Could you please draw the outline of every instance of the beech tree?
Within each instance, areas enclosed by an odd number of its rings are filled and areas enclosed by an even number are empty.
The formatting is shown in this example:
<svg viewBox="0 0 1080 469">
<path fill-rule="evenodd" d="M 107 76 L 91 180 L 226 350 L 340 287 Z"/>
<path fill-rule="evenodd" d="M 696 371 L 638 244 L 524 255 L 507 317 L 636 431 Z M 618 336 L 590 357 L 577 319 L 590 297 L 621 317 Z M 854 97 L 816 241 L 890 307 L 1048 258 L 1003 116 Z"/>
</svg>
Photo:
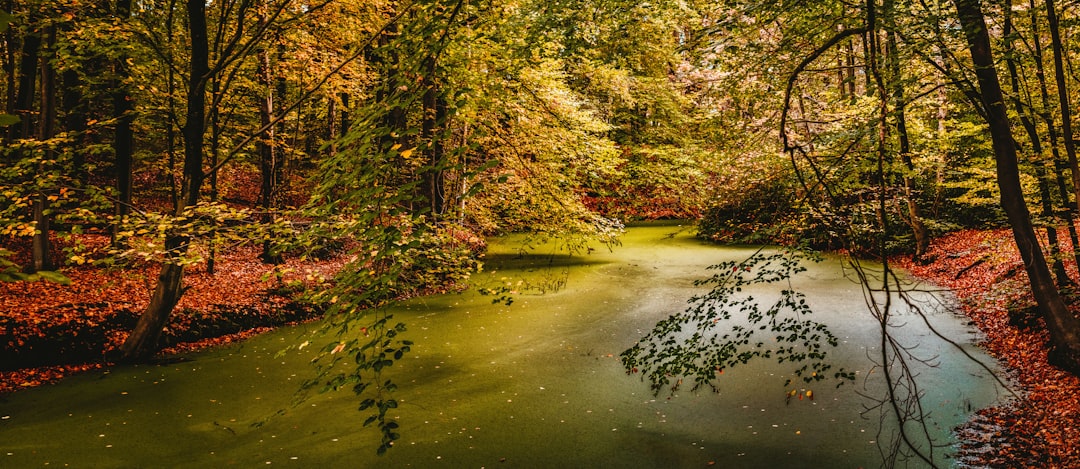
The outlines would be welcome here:
<svg viewBox="0 0 1080 469">
<path fill-rule="evenodd" d="M 174 215 L 183 217 L 185 210 L 198 204 L 204 179 L 203 160 L 203 147 L 205 131 L 205 105 L 207 84 L 210 77 L 208 34 L 205 2 L 198 0 L 188 0 L 186 7 L 191 52 L 187 84 L 187 105 L 186 122 L 183 129 L 184 145 L 184 158 L 182 187 Z M 184 266 L 177 260 L 184 255 L 189 247 L 190 239 L 186 233 L 176 231 L 166 234 L 164 247 L 168 256 L 163 264 L 149 304 L 121 348 L 122 358 L 126 360 L 142 359 L 156 352 L 158 338 L 181 294 Z"/>
<path fill-rule="evenodd" d="M 186 90 L 183 97 L 186 111 L 180 132 L 184 150 L 179 190 L 171 214 L 173 220 L 183 221 L 198 217 L 195 213 L 201 200 L 203 187 L 207 177 L 206 159 L 207 99 L 210 83 L 216 77 L 224 77 L 227 83 L 245 62 L 253 56 L 257 45 L 269 36 L 270 28 L 287 10 L 289 2 L 284 1 L 273 4 L 260 16 L 255 0 L 239 0 L 221 3 L 213 38 L 215 47 L 212 51 L 207 4 L 196 0 L 189 0 L 184 7 L 188 40 L 188 65 L 186 71 Z M 142 360 L 156 352 L 159 336 L 183 291 L 183 274 L 185 265 L 192 262 L 188 255 L 195 236 L 184 223 L 165 222 L 158 225 L 164 228 L 162 267 L 147 308 L 119 351 L 123 360 Z M 249 142 L 268 130 L 275 122 L 270 122 L 243 140 Z M 159 48 L 170 47 L 174 44 L 152 40 Z M 208 172 L 214 173 L 223 162 L 218 161 Z M 221 102 L 212 102 L 217 107 Z"/>
<path fill-rule="evenodd" d="M 1050 360 L 1075 374 L 1080 372 L 1080 322 L 1068 308 L 1056 287 L 1034 231 L 1020 182 L 1016 150 L 1004 98 L 994 63 L 988 31 L 980 0 L 953 0 L 966 37 L 980 90 L 995 156 L 997 177 L 1002 206 L 1007 214 L 1017 246 L 1023 259 L 1033 294 L 1046 322 L 1051 338 Z"/>
</svg>

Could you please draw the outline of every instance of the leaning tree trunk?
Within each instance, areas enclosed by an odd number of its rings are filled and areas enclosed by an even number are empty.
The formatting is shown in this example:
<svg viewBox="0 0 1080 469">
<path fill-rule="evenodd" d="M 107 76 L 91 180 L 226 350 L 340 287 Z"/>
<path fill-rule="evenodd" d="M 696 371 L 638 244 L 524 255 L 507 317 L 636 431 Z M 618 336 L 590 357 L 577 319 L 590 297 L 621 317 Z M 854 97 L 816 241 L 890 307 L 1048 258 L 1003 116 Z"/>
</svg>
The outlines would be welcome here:
<svg viewBox="0 0 1080 469">
<path fill-rule="evenodd" d="M 1022 192 L 1016 150 L 997 72 L 994 67 L 989 35 L 979 0 L 953 0 L 969 47 L 982 97 L 993 145 L 1000 196 L 1028 275 L 1033 295 L 1044 318 L 1050 334 L 1050 362 L 1075 374 L 1080 374 L 1080 323 L 1068 308 L 1056 287 L 1038 242 Z"/>
<path fill-rule="evenodd" d="M 190 73 L 188 87 L 186 122 L 183 129 L 185 152 L 182 187 L 175 214 L 180 217 L 187 208 L 197 204 L 204 177 L 202 166 L 205 125 L 205 100 L 207 81 L 210 75 L 206 16 L 205 12 L 206 4 L 205 0 L 187 0 L 191 45 Z M 168 254 L 158 278 L 155 290 L 146 311 L 141 315 L 135 328 L 121 347 L 121 360 L 132 361 L 146 359 L 156 352 L 161 333 L 173 309 L 183 293 L 182 287 L 183 267 L 178 258 L 186 254 L 190 241 L 185 234 L 170 230 L 166 235 L 165 246 Z"/>
<path fill-rule="evenodd" d="M 1004 28 L 1006 61 L 1011 89 L 1011 101 L 1019 117 L 1020 122 L 1026 133 L 1032 146 L 1032 165 L 1035 171 L 1039 191 L 1042 215 L 1047 221 L 1045 229 L 1052 261 L 1052 269 L 1057 280 L 1057 285 L 1063 288 L 1068 286 L 1072 283 L 1068 276 L 1062 259 L 1055 219 L 1049 177 L 1046 170 L 1046 162 L 1039 161 L 1044 152 L 1041 139 L 1032 115 L 1030 102 L 1026 106 L 1021 99 L 1020 77 L 1016 61 L 1014 57 L 1011 8 L 1005 8 Z"/>
</svg>

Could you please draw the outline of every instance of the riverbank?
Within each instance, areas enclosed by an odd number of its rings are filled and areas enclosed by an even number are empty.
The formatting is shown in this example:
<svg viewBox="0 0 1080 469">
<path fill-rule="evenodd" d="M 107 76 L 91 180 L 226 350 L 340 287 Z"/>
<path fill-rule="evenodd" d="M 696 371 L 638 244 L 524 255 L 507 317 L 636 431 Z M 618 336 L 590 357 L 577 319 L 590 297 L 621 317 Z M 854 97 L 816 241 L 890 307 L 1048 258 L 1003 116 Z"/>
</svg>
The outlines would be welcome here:
<svg viewBox="0 0 1080 469">
<path fill-rule="evenodd" d="M 925 264 L 914 263 L 908 258 L 897 258 L 893 262 L 918 277 L 955 291 L 964 312 L 984 335 L 982 346 L 1009 369 L 1011 384 L 1022 397 L 1005 405 L 980 410 L 974 419 L 958 430 L 962 442 L 958 457 L 960 463 L 969 467 L 1015 468 L 1020 467 L 1059 468 L 1080 467 L 1080 383 L 1080 379 L 1047 364 L 1047 333 L 1039 318 L 1015 314 L 1011 321 L 1009 310 L 1022 311 L 1034 304 L 1020 257 L 1009 230 L 963 230 L 934 240 Z M 1067 271 L 1076 274 L 1075 262 L 1066 262 Z"/>
<path fill-rule="evenodd" d="M 704 290 L 692 281 L 707 275 L 706 266 L 743 260 L 757 251 L 753 246 L 717 246 L 693 237 L 688 227 L 669 224 L 629 227 L 618 248 L 577 256 L 558 255 L 556 244 L 545 244 L 522 256 L 523 235 L 496 239 L 485 257 L 485 271 L 473 277 L 474 291 L 412 299 L 389 307 L 385 312 L 409 326 L 404 338 L 416 343 L 385 376 L 400 385 L 393 397 L 401 406 L 387 415 L 400 425 L 400 448 L 377 457 L 378 432 L 358 427 L 366 413 L 356 414 L 357 396 L 348 391 L 312 395 L 297 407 L 296 390 L 312 370 L 310 360 L 336 338 L 313 325 L 283 328 L 245 341 L 149 366 L 120 366 L 75 376 L 60 384 L 16 393 L 0 401 L 2 457 L 12 467 L 72 464 L 147 466 L 175 455 L 191 466 L 302 464 L 306 466 L 480 467 L 504 464 L 552 467 L 706 467 L 711 464 L 766 468 L 873 467 L 880 464 L 879 439 L 895 434 L 895 422 L 866 417 L 867 395 L 885 395 L 869 356 L 879 344 L 875 324 L 867 318 L 863 291 L 851 282 L 840 256 L 826 256 L 786 282 L 815 306 L 814 318 L 828 325 L 844 345 L 829 352 L 830 363 L 868 378 L 857 385 L 797 385 L 803 400 L 788 398 L 791 387 L 784 384 L 796 366 L 765 359 L 731 367 L 715 381 L 720 393 L 679 391 L 654 395 L 639 375 L 627 374 L 618 355 L 662 319 L 686 308 L 686 299 Z M 995 403 L 998 392 L 990 377 L 918 323 L 897 332 L 896 339 L 940 358 L 940 367 L 911 363 L 927 391 L 924 404 L 933 411 L 929 421 L 930 437 L 942 442 L 978 408 Z M 988 362 L 990 357 L 971 346 L 972 333 L 955 314 L 937 314 L 930 319 L 934 327 L 962 340 L 967 350 Z M 478 293 L 502 285 L 515 289 L 512 305 Z M 746 285 L 746 293 L 763 298 L 774 296 L 775 285 Z M 942 468 L 952 464 L 943 449 L 933 455 Z M 915 302 L 934 301 L 929 293 L 915 293 Z M 896 313 L 914 319 L 910 310 Z"/>
<path fill-rule="evenodd" d="M 22 389 L 54 382 L 71 374 L 107 366 L 106 356 L 120 346 L 148 303 L 160 265 L 155 263 L 138 262 L 122 267 L 104 268 L 93 266 L 69 267 L 61 272 L 72 280 L 69 286 L 41 281 L 0 283 L 0 380 L 0 396 Z M 208 273 L 204 262 L 188 268 L 184 280 L 186 290 L 163 332 L 161 357 L 241 340 L 276 327 L 316 319 L 321 313 L 295 297 L 303 288 L 330 279 L 346 262 L 344 254 L 323 259 L 289 259 L 277 266 L 259 262 L 257 246 L 235 248 L 217 254 L 215 274 Z M 108 242 L 87 238 L 87 244 Z"/>
<path fill-rule="evenodd" d="M 1010 378 L 1024 397 L 1023 401 L 983 410 L 959 431 L 963 442 L 959 461 L 974 467 L 1080 467 L 1080 459 L 1075 442 L 1080 440 L 1080 380 L 1046 364 L 1046 334 L 1036 322 L 1027 326 L 1009 323 L 1008 307 L 1032 303 L 1020 260 L 1007 230 L 987 231 L 967 230 L 936 239 L 928 256 L 930 264 L 916 264 L 900 257 L 893 262 L 917 276 L 955 291 L 964 311 L 985 335 L 984 347 L 1014 372 Z M 191 287 L 182 299 L 167 335 L 172 344 L 161 356 L 244 339 L 276 325 L 315 318 L 318 312 L 297 308 L 286 287 L 330 277 L 345 261 L 341 258 L 302 262 L 293 259 L 278 267 L 260 263 L 253 248 L 242 248 L 219 256 L 217 274 L 211 275 L 201 265 L 190 269 L 185 281 Z M 5 356 L 36 338 L 90 344 L 98 356 L 120 344 L 137 315 L 145 307 L 157 266 L 148 264 L 119 269 L 75 268 L 64 271 L 74 282 L 64 287 L 44 282 L 0 284 L 0 307 L 5 313 L 0 329 L 0 345 L 6 344 Z M 58 380 L 63 376 L 106 365 L 100 358 L 0 372 L 0 395 Z"/>
</svg>

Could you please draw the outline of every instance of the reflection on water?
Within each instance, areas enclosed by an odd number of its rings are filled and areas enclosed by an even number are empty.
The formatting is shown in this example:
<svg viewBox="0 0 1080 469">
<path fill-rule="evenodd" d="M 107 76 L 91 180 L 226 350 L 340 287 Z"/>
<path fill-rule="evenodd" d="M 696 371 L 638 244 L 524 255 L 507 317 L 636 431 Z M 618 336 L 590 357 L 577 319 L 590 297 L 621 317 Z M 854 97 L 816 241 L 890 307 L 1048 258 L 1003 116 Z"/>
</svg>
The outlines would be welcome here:
<svg viewBox="0 0 1080 469">
<path fill-rule="evenodd" d="M 398 307 L 394 317 L 407 323 L 414 351 L 394 367 L 402 438 L 386 456 L 376 457 L 377 430 L 359 426 L 366 415 L 356 411 L 358 400 L 348 391 L 318 395 L 294 406 L 294 392 L 310 374 L 310 348 L 275 357 L 282 348 L 308 340 L 318 345 L 330 339 L 313 337 L 314 324 L 281 330 L 239 344 L 189 356 L 190 361 L 157 366 L 121 367 L 71 378 L 56 385 L 14 394 L 0 404 L 0 467 L 237 467 L 338 465 L 348 467 L 634 467 L 874 467 L 881 463 L 877 442 L 891 433 L 888 426 L 880 430 L 878 411 L 864 411 L 873 402 L 859 394 L 879 395 L 882 389 L 870 360 L 880 340 L 858 285 L 845 278 L 837 260 L 817 264 L 795 279 L 795 287 L 808 294 L 818 320 L 828 323 L 843 343 L 831 353 L 840 366 L 859 371 L 858 382 L 837 389 L 827 383 L 814 386 L 814 400 L 786 400 L 784 386 L 786 368 L 765 362 L 727 371 L 719 380 L 720 393 L 652 395 L 647 384 L 621 370 L 618 355 L 665 315 L 683 309 L 706 265 L 747 256 L 751 250 L 708 245 L 695 240 L 676 226 L 633 227 L 613 253 L 601 248 L 586 257 L 518 256 L 513 240 L 497 242 L 477 283 L 537 285 L 559 278 L 564 284 L 543 294 L 524 288 L 509 307 L 472 292 L 421 299 Z M 985 372 L 927 333 L 920 320 L 909 314 L 900 338 L 938 365 L 919 370 L 933 431 L 947 443 L 948 430 L 1001 395 Z M 988 359 L 970 344 L 974 337 L 952 313 L 939 312 L 931 320 L 978 357 Z"/>
</svg>

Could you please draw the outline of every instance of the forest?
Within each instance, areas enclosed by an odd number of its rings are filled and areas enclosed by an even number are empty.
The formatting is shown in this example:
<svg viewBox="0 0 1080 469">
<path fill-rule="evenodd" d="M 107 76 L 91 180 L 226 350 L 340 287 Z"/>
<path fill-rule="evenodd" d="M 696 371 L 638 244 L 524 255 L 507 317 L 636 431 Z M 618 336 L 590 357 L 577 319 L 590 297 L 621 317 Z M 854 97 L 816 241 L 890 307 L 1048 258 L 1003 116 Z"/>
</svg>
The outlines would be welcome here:
<svg viewBox="0 0 1080 469">
<path fill-rule="evenodd" d="M 698 238 L 725 245 L 770 245 L 828 252 L 904 271 L 950 290 L 1020 394 L 1011 403 L 981 410 L 956 433 L 972 467 L 1068 467 L 1080 464 L 1080 327 L 1078 207 L 1080 176 L 1072 105 L 1080 101 L 1080 76 L 1071 57 L 1080 57 L 1080 4 L 1050 0 L 678 0 L 8 0 L 0 4 L 0 368 L 0 400 L 85 370 L 160 362 L 175 354 L 244 340 L 270 328 L 319 320 L 340 338 L 321 344 L 305 388 L 352 389 L 361 411 L 355 418 L 380 429 L 382 454 L 400 437 L 392 394 L 404 378 L 382 381 L 382 373 L 420 346 L 386 307 L 405 299 L 472 289 L 509 306 L 520 292 L 509 284 L 477 287 L 491 239 L 519 235 L 523 250 L 552 243 L 572 257 L 619 248 L 628 226 L 651 220 L 681 220 L 693 225 Z M 641 374 L 657 389 L 678 389 L 670 379 L 692 367 Z M 904 439 L 886 455 L 935 466 Z M 869 291 L 892 293 L 889 275 L 863 279 Z M 627 371 L 646 371 L 641 356 L 623 355 Z M 724 367 L 710 365 L 694 379 L 715 380 Z"/>
</svg>

